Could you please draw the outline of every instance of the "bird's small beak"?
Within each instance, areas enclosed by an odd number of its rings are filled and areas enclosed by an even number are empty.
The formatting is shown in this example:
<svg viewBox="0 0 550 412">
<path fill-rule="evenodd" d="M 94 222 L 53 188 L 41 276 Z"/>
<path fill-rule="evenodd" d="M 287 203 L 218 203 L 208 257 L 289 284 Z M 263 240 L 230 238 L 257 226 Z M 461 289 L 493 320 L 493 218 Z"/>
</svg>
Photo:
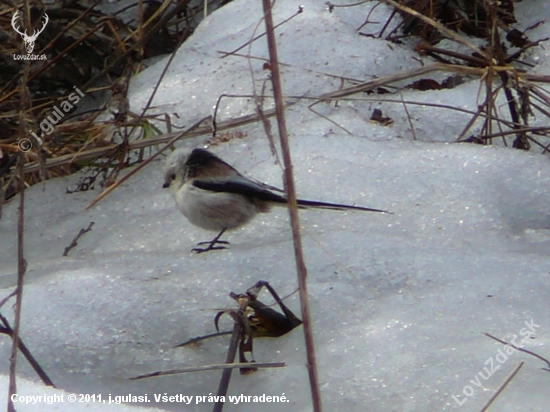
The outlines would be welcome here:
<svg viewBox="0 0 550 412">
<path fill-rule="evenodd" d="M 163 188 L 168 188 L 170 185 L 170 183 L 166 182 L 163 184 Z"/>
</svg>

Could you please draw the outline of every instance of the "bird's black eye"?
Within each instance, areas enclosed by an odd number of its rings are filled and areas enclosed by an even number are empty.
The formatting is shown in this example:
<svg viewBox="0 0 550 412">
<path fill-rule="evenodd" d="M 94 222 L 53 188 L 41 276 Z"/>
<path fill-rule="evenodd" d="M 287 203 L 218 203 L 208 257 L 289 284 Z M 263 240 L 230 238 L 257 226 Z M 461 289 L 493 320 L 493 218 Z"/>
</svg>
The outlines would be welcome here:
<svg viewBox="0 0 550 412">
<path fill-rule="evenodd" d="M 175 173 L 171 173 L 170 175 L 169 173 L 168 180 L 171 181 L 175 180 L 176 176 Z"/>
</svg>

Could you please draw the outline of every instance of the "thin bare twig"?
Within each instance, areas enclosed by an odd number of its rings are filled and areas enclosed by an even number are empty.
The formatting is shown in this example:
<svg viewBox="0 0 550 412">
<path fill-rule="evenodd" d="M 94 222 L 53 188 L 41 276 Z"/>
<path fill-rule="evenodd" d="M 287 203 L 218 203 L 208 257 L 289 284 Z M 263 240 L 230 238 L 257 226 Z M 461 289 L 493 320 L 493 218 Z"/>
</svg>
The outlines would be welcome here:
<svg viewBox="0 0 550 412">
<path fill-rule="evenodd" d="M 227 352 L 226 359 L 226 363 L 229 364 L 233 363 L 235 358 L 238 346 L 241 339 L 242 329 L 242 325 L 235 321 L 229 347 Z M 232 372 L 232 369 L 224 369 L 221 376 L 217 392 L 217 396 L 226 396 Z M 213 412 L 220 412 L 223 410 L 224 402 L 216 402 L 213 408 Z"/>
<path fill-rule="evenodd" d="M 400 92 L 400 96 L 402 103 L 404 109 L 407 117 L 407 119 L 411 128 L 411 132 L 413 137 L 413 140 L 417 140 L 417 138 L 414 126 L 412 122 L 412 119 L 409 112 L 406 104 L 403 98 L 403 95 L 401 91 Z"/>
<path fill-rule="evenodd" d="M 161 371 L 129 378 L 129 380 L 137 380 L 154 377 L 194 372 L 198 372 L 216 370 L 232 371 L 233 369 L 246 367 L 250 367 L 251 363 L 224 363 L 222 364 L 216 364 L 192 367 L 165 371 Z M 269 363 L 253 363 L 254 368 L 281 368 L 287 365 L 283 362 L 273 362 Z M 218 392 L 217 396 L 225 396 L 227 392 L 227 388 L 222 393 Z"/>
<path fill-rule="evenodd" d="M 442 63 L 435 63 L 433 64 L 414 68 L 397 73 L 367 81 L 356 85 L 326 93 L 317 97 L 321 100 L 325 100 L 346 97 L 361 92 L 369 91 L 381 86 L 434 72 L 442 71 L 447 72 L 458 73 L 466 75 L 473 75 L 484 76 L 487 71 L 487 68 L 478 68 Z M 508 71 L 512 72 L 523 81 L 530 81 L 548 83 L 550 82 L 550 76 L 525 73 L 521 72 L 510 66 L 491 66 L 494 72 Z"/>
<path fill-rule="evenodd" d="M 221 331 L 223 332 L 218 332 L 205 335 L 198 336 L 194 338 L 190 339 L 175 346 L 176 347 L 183 347 L 187 346 L 194 345 L 200 342 L 211 338 L 223 336 L 232 334 L 232 332 L 230 331 Z"/>
<path fill-rule="evenodd" d="M 516 375 L 522 367 L 524 363 L 524 361 L 522 361 L 506 379 L 500 386 L 496 392 L 489 400 L 485 405 L 480 412 L 484 412 L 488 410 L 488 409 L 494 401 L 507 386 Z"/>
<path fill-rule="evenodd" d="M 63 256 L 66 257 L 71 249 L 77 246 L 79 238 L 84 234 L 92 230 L 92 228 L 94 224 L 93 220 L 86 229 L 82 228 L 72 241 L 64 250 Z"/>
<path fill-rule="evenodd" d="M 531 355 L 537 358 L 546 363 L 548 367 L 546 370 L 550 372 L 550 361 L 547 359 L 533 352 L 516 346 L 512 344 L 498 338 L 488 333 L 483 334 L 490 338 L 501 343 L 512 347 L 517 350 Z"/>
<path fill-rule="evenodd" d="M 54 383 L 52 381 L 24 343 L 21 338 L 18 338 L 17 343 L 19 349 L 24 356 L 40 378 L 41 378 L 45 385 L 55 387 Z M 0 320 L 4 326 L 0 326 L 0 333 L 4 333 L 13 338 L 13 330 L 7 319 L 0 313 Z"/>
<path fill-rule="evenodd" d="M 17 392 L 16 376 L 17 364 L 18 343 L 21 317 L 22 308 L 23 286 L 23 280 L 27 265 L 24 256 L 24 203 L 25 181 L 25 153 L 19 151 L 18 162 L 17 168 L 18 172 L 20 199 L 18 213 L 17 240 L 17 285 L 15 298 L 14 317 L 14 322 L 10 357 L 9 376 L 8 399 L 7 408 L 8 412 L 15 412 L 15 407 L 12 398 Z M 22 81 L 20 85 L 20 106 L 19 111 L 20 139 L 27 135 L 26 124 L 24 117 L 24 113 L 29 104 L 29 97 L 27 88 L 27 84 L 30 68 L 30 62 L 26 61 L 22 76 Z M 25 13 L 28 18 L 30 11 L 27 6 Z"/>
<path fill-rule="evenodd" d="M 17 289 L 15 289 L 0 301 L 0 308 L 10 299 L 17 294 Z"/>
<path fill-rule="evenodd" d="M 482 135 L 476 136 L 480 139 L 492 139 L 492 138 L 505 136 L 518 133 L 519 132 L 532 132 L 530 133 L 539 132 L 548 132 L 550 131 L 550 127 L 548 126 L 544 126 L 540 127 L 525 127 L 506 131 L 498 132 L 488 135 Z"/>
<path fill-rule="evenodd" d="M 20 200 L 18 214 L 18 255 L 17 253 L 18 264 L 17 283 L 14 322 L 14 326 L 12 336 L 12 344 L 10 358 L 8 400 L 8 412 L 15 412 L 15 407 L 11 397 L 17 393 L 16 377 L 18 345 L 22 304 L 23 280 L 26 269 L 26 262 L 24 258 L 24 248 L 23 244 L 24 228 L 24 192 L 25 188 L 24 177 L 24 168 L 25 156 L 23 152 L 19 152 L 18 174 L 20 187 Z"/>
<path fill-rule="evenodd" d="M 268 0 L 262 0 L 272 74 L 273 92 L 274 93 L 276 114 L 284 167 L 284 184 L 287 197 L 290 220 L 293 235 L 294 249 L 299 287 L 299 293 L 304 331 L 307 359 L 307 368 L 309 377 L 313 408 L 313 412 L 322 412 L 321 399 L 319 387 L 312 328 L 308 302 L 307 283 L 307 271 L 303 256 L 296 194 L 295 190 L 291 158 L 286 125 L 281 80 L 279 70 L 276 43 L 272 13 L 272 3 Z"/>
<path fill-rule="evenodd" d="M 228 52 L 219 52 L 223 54 L 222 58 L 224 58 L 234 54 L 246 47 L 246 46 L 263 37 L 267 33 L 263 33 L 258 35 L 254 37 L 254 38 L 240 46 L 232 51 Z M 291 20 L 303 12 L 303 7 L 299 5 L 297 12 L 281 22 L 274 27 L 277 28 Z"/>
</svg>

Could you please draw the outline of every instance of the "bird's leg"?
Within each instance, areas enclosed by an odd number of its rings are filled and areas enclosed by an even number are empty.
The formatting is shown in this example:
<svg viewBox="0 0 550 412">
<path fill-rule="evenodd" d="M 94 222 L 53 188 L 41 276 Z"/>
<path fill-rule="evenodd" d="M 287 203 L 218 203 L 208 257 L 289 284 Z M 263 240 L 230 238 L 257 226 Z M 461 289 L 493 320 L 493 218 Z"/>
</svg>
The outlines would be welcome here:
<svg viewBox="0 0 550 412">
<path fill-rule="evenodd" d="M 191 250 L 197 253 L 201 253 L 213 250 L 219 250 L 226 249 L 226 247 L 224 246 L 215 246 L 215 244 L 229 244 L 229 242 L 225 241 L 220 241 L 219 238 L 223 235 L 227 228 L 223 228 L 217 236 L 212 240 L 211 241 L 199 242 L 198 245 L 206 244 L 209 245 L 205 248 L 194 248 Z"/>
</svg>

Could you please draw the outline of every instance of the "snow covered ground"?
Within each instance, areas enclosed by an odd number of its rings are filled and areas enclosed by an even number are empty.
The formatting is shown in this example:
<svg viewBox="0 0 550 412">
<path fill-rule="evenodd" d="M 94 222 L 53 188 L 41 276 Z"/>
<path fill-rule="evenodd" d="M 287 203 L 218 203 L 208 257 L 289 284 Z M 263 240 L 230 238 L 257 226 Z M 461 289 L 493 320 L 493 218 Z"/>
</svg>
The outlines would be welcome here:
<svg viewBox="0 0 550 412">
<path fill-rule="evenodd" d="M 499 411 L 547 411 L 549 375 L 542 362 L 521 352 L 507 353 L 507 348 L 483 335 L 487 333 L 511 341 L 550 359 L 550 252 L 550 171 L 546 156 L 510 149 L 451 143 L 467 121 L 467 115 L 420 106 L 409 106 L 418 141 L 414 141 L 403 106 L 368 102 L 346 102 L 318 105 L 316 109 L 353 134 L 310 112 L 306 102 L 293 105 L 286 113 L 298 192 L 301 198 L 347 203 L 391 210 L 393 215 L 323 211 L 300 212 L 323 404 L 326 411 L 478 411 L 522 360 L 526 363 L 492 408 Z M 228 292 L 243 292 L 261 278 L 270 282 L 283 297 L 297 288 L 288 213 L 282 208 L 258 217 L 249 226 L 231 233 L 229 250 L 197 255 L 189 251 L 198 242 L 213 235 L 190 225 L 176 208 L 168 192 L 162 188 L 162 159 L 157 159 L 90 210 L 84 209 L 100 190 L 67 194 L 83 175 L 52 180 L 27 190 L 25 248 L 28 270 L 24 295 L 22 338 L 59 388 L 68 392 L 104 396 L 147 395 L 150 402 L 138 405 L 172 411 L 210 411 L 213 403 L 196 403 L 196 397 L 216 393 L 220 372 L 199 372 L 133 381 L 129 377 L 156 371 L 223 362 L 229 338 L 217 338 L 193 347 L 173 348 L 187 339 L 214 331 L 213 318 L 218 308 L 235 308 Z M 278 30 L 279 52 L 286 95 L 316 95 L 340 88 L 339 76 L 365 80 L 420 66 L 417 56 L 408 45 L 397 45 L 356 34 L 374 2 L 329 13 L 321 1 L 278 0 L 274 16 L 276 23 L 293 14 L 302 3 L 305 11 Z M 153 104 L 158 112 L 178 113 L 181 125 L 190 125 L 211 113 L 219 94 L 251 94 L 253 83 L 259 91 L 267 75 L 262 61 L 233 57 L 221 58 L 218 51 L 231 51 L 252 38 L 261 14 L 259 1 L 236 0 L 207 18 L 179 52 Z M 256 340 L 254 354 L 257 362 L 287 362 L 284 369 L 265 369 L 244 377 L 234 372 L 229 390 L 230 395 L 285 395 L 287 403 L 225 405 L 227 411 L 311 411 L 302 327 L 281 338 Z M 238 129 L 248 136 L 210 149 L 244 174 L 281 187 L 281 169 L 273 160 L 262 126 L 252 125 Z M 17 198 L 5 207 L 0 226 L 0 297 L 8 294 L 15 285 Z M 404 100 L 439 102 L 477 110 L 479 82 L 473 78 L 455 89 L 433 92 L 403 91 Z M 137 76 L 131 84 L 132 110 L 138 112 L 147 99 L 163 66 L 162 62 Z M 20 411 L 141 410 L 134 406 L 79 403 L 64 403 L 17 406 Z M 550 5 L 544 0 L 516 3 L 523 28 L 550 16 Z M 36 383 L 21 382 L 19 395 L 63 394 L 41 385 L 21 356 L 19 375 Z M 224 99 L 220 121 L 253 112 L 252 99 Z M 540 65 L 533 71 L 550 66 L 548 41 L 531 52 L 529 58 Z M 65 258 L 62 250 L 93 220 L 94 227 Z M 0 371 L 7 375 L 10 341 L 0 339 Z M 154 394 L 194 396 L 190 404 L 155 401 Z M 386 127 L 368 121 L 375 107 L 395 121 Z M 262 39 L 240 53 L 266 57 L 265 43 Z M 389 9 L 379 5 L 369 20 L 385 22 Z M 186 148 L 203 147 L 206 136 L 181 143 Z M 550 33 L 548 23 L 538 27 L 534 39 Z M 287 304 L 299 315 L 298 297 L 291 296 Z M 221 319 L 225 329 L 231 329 L 229 318 Z M 7 391 L 0 387 L 0 405 Z M 11 316 L 9 304 L 2 312 Z"/>
</svg>

